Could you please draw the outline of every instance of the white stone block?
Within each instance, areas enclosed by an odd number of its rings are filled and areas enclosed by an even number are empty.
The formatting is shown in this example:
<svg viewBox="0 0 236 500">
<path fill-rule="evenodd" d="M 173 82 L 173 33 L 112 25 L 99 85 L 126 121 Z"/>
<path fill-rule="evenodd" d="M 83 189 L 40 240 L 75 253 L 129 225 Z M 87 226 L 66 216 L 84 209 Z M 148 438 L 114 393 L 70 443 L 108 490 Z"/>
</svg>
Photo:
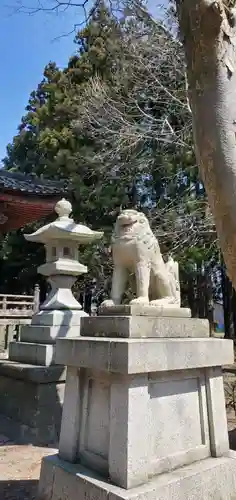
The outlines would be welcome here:
<svg viewBox="0 0 236 500">
<path fill-rule="evenodd" d="M 232 341 L 224 339 L 201 339 L 197 338 L 179 339 L 121 339 L 80 337 L 75 339 L 58 339 L 56 342 L 56 363 L 66 365 L 114 372 L 124 374 L 142 373 L 160 371 L 160 372 L 178 370 L 200 368 L 225 365 L 233 363 L 234 358 Z"/>
<path fill-rule="evenodd" d="M 208 419 L 206 397 L 206 391 L 204 371 L 198 370 L 180 371 L 182 372 L 156 373 L 149 374 L 149 421 L 150 425 L 149 434 L 149 477 L 167 471 L 210 456 L 209 428 Z"/>
<path fill-rule="evenodd" d="M 80 326 L 67 326 L 63 325 L 59 326 L 53 326 L 31 325 L 25 325 L 21 327 L 20 334 L 20 338 L 21 342 L 38 343 L 55 344 L 57 338 L 74 337 L 78 337 L 80 334 Z"/>
<path fill-rule="evenodd" d="M 94 370 L 77 370 L 70 367 L 68 372 L 67 387 L 64 406 L 59 452 L 61 457 L 72 462 L 77 461 L 110 477 L 113 483 L 127 489 L 146 482 L 153 476 L 209 457 L 214 443 L 212 436 L 211 421 L 209 417 L 206 393 L 206 379 L 211 378 L 207 370 L 185 370 L 177 372 L 140 374 L 127 376 L 108 374 Z M 225 447 L 218 450 L 218 456 L 230 450 L 224 442 Z M 221 429 L 223 437 L 227 432 L 227 426 Z"/>
<path fill-rule="evenodd" d="M 148 389 L 148 378 L 147 374 L 143 374 L 136 377 L 118 377 L 112 379 L 110 393 L 110 427 L 109 457 L 108 461 L 109 465 L 109 476 L 112 482 L 119 486 L 128 489 L 148 481 L 150 444 L 150 416 L 148 410 L 150 403 L 150 399 Z"/>
<path fill-rule="evenodd" d="M 32 318 L 31 325 L 52 326 L 80 326 L 81 317 L 88 315 L 81 310 L 74 311 L 70 310 L 42 310 L 35 314 Z"/>
<path fill-rule="evenodd" d="M 222 372 L 221 367 L 211 367 L 206 372 L 206 383 L 207 395 L 208 409 L 211 443 L 211 452 L 212 456 L 217 457 L 227 453 L 229 449 L 229 443 L 227 425 L 227 420 L 225 408 L 225 402 Z"/>
<path fill-rule="evenodd" d="M 154 316 L 150 317 L 144 316 L 118 316 L 114 317 L 110 316 L 104 316 L 81 318 L 81 336 L 88 336 L 118 338 L 176 338 L 205 338 L 209 337 L 209 324 L 208 320 L 201 319 L 180 317 L 178 319 L 171 317 Z"/>
<path fill-rule="evenodd" d="M 22 363 L 26 363 L 34 365 L 50 366 L 51 364 L 55 364 L 55 345 L 47 344 L 32 343 L 20 342 L 10 342 L 9 347 L 9 360 L 18 362 Z"/>
<path fill-rule="evenodd" d="M 113 318 L 117 316 L 133 316 L 160 317 L 165 317 L 163 318 L 172 317 L 176 319 L 183 317 L 187 318 L 191 318 L 191 311 L 189 308 L 185 308 L 179 307 L 175 304 L 163 306 L 157 306 L 137 304 L 122 304 L 120 305 L 104 306 L 99 308 L 99 316 L 112 316 Z"/>
<path fill-rule="evenodd" d="M 68 463 L 59 459 L 57 455 L 45 457 L 42 462 L 41 474 L 39 484 L 38 500 L 76 500 L 80 499 L 95 500 L 235 500 L 236 494 L 236 454 L 231 452 L 230 456 L 218 458 L 209 458 L 192 464 L 169 473 L 160 475 L 150 480 L 146 484 L 128 490 L 115 486 L 91 470 L 86 469 L 82 466 Z"/>
<path fill-rule="evenodd" d="M 109 437 L 110 415 L 110 377 L 100 373 L 100 377 L 96 372 L 84 370 L 80 370 L 81 378 L 81 425 L 79 431 L 80 438 L 77 453 L 81 462 L 103 473 L 108 474 Z"/>
<path fill-rule="evenodd" d="M 67 370 L 66 383 L 63 408 L 61 429 L 59 445 L 59 456 L 63 459 L 72 462 L 76 461 L 79 435 L 80 411 L 80 386 L 79 373 L 77 369 L 72 367 L 68 367 Z"/>
</svg>

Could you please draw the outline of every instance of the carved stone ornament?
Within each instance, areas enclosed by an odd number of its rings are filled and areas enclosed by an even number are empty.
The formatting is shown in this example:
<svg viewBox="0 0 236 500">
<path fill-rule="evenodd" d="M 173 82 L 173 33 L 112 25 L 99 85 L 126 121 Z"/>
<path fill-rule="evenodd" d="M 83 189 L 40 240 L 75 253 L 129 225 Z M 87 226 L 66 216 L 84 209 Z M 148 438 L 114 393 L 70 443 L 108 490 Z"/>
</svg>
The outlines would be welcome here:
<svg viewBox="0 0 236 500">
<path fill-rule="evenodd" d="M 112 284 L 110 299 L 103 302 L 101 307 L 109 307 L 115 305 L 120 305 L 127 283 L 128 273 L 135 273 L 136 289 L 136 297 L 129 303 L 143 305 L 147 304 L 155 306 L 171 306 L 180 307 L 180 287 L 178 273 L 178 263 L 171 258 L 165 263 L 162 256 L 157 238 L 154 235 L 150 227 L 147 217 L 141 212 L 134 210 L 125 210 L 121 212 L 116 221 L 112 238 L 113 269 Z"/>
</svg>

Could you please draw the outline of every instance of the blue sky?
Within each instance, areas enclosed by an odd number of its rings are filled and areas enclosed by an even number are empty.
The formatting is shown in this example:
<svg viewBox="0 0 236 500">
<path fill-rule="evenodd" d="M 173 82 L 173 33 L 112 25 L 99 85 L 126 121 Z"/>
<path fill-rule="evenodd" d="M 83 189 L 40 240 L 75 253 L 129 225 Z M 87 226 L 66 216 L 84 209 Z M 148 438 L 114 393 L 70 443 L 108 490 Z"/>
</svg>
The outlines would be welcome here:
<svg viewBox="0 0 236 500">
<path fill-rule="evenodd" d="M 68 33 L 72 29 L 75 22 L 79 22 L 82 14 L 80 10 L 76 16 L 75 10 L 70 10 L 57 16 L 42 13 L 32 16 L 24 14 L 11 14 L 11 9 L 0 6 L 0 40 L 1 54 L 0 105 L 1 114 L 0 123 L 0 159 L 4 157 L 6 145 L 11 141 L 16 132 L 29 97 L 30 92 L 35 89 L 42 77 L 43 70 L 45 66 L 50 60 L 55 61 L 60 66 L 64 66 L 75 49 L 73 42 L 73 34 L 67 36 L 54 41 L 52 40 L 64 33 Z M 1 4 L 4 0 L 0 0 Z"/>
<path fill-rule="evenodd" d="M 59 67 L 63 67 L 75 50 L 73 42 L 73 34 L 63 37 L 59 35 L 68 33 L 72 30 L 75 23 L 80 23 L 83 18 L 81 9 L 69 8 L 65 13 L 53 14 L 39 13 L 32 15 L 17 13 L 10 5 L 16 5 L 20 0 L 0 0 L 0 36 L 1 57 L 0 102 L 1 117 L 0 122 L 0 161 L 5 155 L 6 147 L 16 133 L 31 91 L 36 88 L 42 77 L 44 67 L 50 60 L 56 62 Z M 37 0 L 22 0 L 31 6 L 37 4 Z M 149 0 L 149 5 L 154 4 L 156 0 Z M 44 5 L 49 4 L 49 0 L 45 0 Z M 163 4 L 168 0 L 163 0 Z"/>
</svg>

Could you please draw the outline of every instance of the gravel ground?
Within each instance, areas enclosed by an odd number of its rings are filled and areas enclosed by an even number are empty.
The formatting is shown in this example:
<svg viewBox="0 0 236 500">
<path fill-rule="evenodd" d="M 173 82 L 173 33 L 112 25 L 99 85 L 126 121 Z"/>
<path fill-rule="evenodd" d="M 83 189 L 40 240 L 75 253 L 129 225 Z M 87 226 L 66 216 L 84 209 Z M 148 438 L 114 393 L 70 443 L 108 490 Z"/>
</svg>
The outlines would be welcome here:
<svg viewBox="0 0 236 500">
<path fill-rule="evenodd" d="M 0 500 L 36 500 L 39 475 L 40 475 L 41 461 L 43 457 L 58 452 L 54 449 L 45 447 L 38 447 L 30 445 L 18 445 L 10 441 L 8 437 L 0 434 Z M 7 352 L 0 352 L 0 359 L 7 359 Z"/>
<path fill-rule="evenodd" d="M 37 447 L 30 445 L 17 445 L 9 441 L 6 436 L 0 436 L 0 500 L 36 500 L 37 496 L 37 486 L 40 473 L 41 461 L 44 456 L 56 453 L 56 449 Z"/>
</svg>

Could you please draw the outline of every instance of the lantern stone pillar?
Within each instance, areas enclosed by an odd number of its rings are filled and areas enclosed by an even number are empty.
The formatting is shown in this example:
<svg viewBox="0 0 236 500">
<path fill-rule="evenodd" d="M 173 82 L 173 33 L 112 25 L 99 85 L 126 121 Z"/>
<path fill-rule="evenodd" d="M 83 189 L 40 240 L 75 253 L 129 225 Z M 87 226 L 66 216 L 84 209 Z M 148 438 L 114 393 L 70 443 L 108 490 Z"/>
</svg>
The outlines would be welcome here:
<svg viewBox="0 0 236 500">
<path fill-rule="evenodd" d="M 35 233 L 25 236 L 27 240 L 44 244 L 46 252 L 46 262 L 38 268 L 38 272 L 47 278 L 52 287 L 45 301 L 34 315 L 30 325 L 24 325 L 20 331 L 20 342 L 10 342 L 9 349 L 9 359 L 0 361 L 0 403 L 1 433 L 6 435 L 10 438 L 42 445 L 57 444 L 59 436 L 66 375 L 66 370 L 64 364 L 55 364 L 55 349 L 57 337 L 70 338 L 80 337 L 80 319 L 87 316 L 71 291 L 73 284 L 78 276 L 87 272 L 86 266 L 79 262 L 78 245 L 85 245 L 101 237 L 103 233 L 94 231 L 81 224 L 76 224 L 70 216 L 72 208 L 70 203 L 63 199 L 56 204 L 55 209 L 58 217 L 55 221 L 39 229 Z"/>
</svg>

